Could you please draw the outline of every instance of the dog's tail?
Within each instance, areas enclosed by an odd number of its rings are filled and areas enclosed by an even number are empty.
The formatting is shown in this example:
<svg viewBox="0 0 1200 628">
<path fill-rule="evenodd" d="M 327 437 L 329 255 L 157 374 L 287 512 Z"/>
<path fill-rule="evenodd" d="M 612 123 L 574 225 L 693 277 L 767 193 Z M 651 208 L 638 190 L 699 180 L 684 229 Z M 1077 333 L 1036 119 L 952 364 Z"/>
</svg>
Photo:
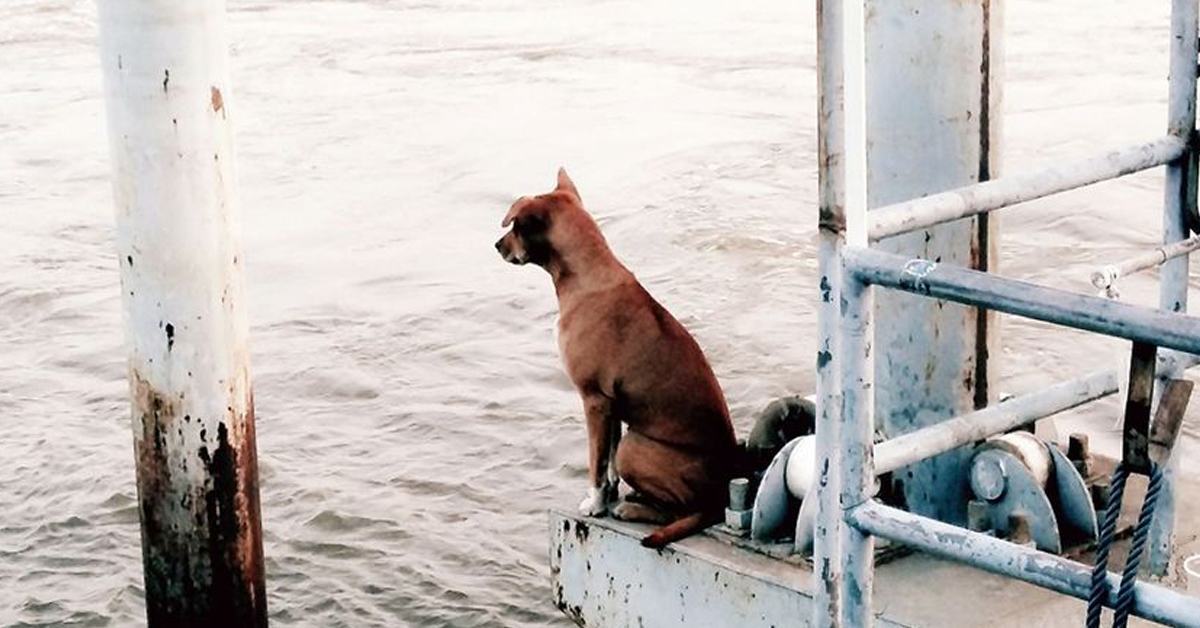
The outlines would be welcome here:
<svg viewBox="0 0 1200 628">
<path fill-rule="evenodd" d="M 715 524 L 720 521 L 720 513 L 713 511 L 700 511 L 684 516 L 656 530 L 641 539 L 641 546 L 658 549 L 670 543 L 691 535 Z"/>
</svg>

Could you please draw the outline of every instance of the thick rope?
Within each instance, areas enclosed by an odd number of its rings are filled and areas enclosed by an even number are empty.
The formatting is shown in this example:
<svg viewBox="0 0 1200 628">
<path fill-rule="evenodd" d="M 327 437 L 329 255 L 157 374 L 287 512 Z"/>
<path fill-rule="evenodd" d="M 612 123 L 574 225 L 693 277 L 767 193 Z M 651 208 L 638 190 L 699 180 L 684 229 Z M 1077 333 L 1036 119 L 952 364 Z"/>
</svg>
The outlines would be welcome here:
<svg viewBox="0 0 1200 628">
<path fill-rule="evenodd" d="M 1118 465 L 1112 476 L 1104 519 L 1101 525 L 1097 547 L 1096 559 L 1091 578 L 1091 587 L 1088 602 L 1086 628 L 1099 628 L 1104 602 L 1108 595 L 1107 568 L 1109 553 L 1115 534 L 1117 520 L 1120 513 L 1123 494 L 1129 470 L 1123 463 Z"/>
<path fill-rule="evenodd" d="M 1134 596 L 1134 584 L 1137 578 L 1140 561 L 1147 539 L 1155 509 L 1155 505 L 1161 490 L 1163 474 L 1159 466 L 1152 464 L 1148 488 L 1131 544 L 1130 551 L 1123 571 L 1114 612 L 1113 628 L 1125 628 L 1133 606 Z"/>
</svg>

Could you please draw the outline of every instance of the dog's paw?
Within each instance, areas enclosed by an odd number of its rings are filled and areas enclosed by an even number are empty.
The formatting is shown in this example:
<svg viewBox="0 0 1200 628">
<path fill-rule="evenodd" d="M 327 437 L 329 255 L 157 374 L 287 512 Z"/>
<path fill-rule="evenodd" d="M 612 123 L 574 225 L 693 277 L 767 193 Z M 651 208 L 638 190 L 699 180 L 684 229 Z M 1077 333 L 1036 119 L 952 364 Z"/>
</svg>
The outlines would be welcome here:
<svg viewBox="0 0 1200 628">
<path fill-rule="evenodd" d="M 588 490 L 587 495 L 579 505 L 579 511 L 581 515 L 589 517 L 598 517 L 607 514 L 609 505 L 606 496 L 606 491 L 601 488 L 593 487 Z"/>
<path fill-rule="evenodd" d="M 666 515 L 657 509 L 646 504 L 624 500 L 620 500 L 611 510 L 612 517 L 621 521 L 656 523 L 664 523 L 669 519 Z"/>
</svg>

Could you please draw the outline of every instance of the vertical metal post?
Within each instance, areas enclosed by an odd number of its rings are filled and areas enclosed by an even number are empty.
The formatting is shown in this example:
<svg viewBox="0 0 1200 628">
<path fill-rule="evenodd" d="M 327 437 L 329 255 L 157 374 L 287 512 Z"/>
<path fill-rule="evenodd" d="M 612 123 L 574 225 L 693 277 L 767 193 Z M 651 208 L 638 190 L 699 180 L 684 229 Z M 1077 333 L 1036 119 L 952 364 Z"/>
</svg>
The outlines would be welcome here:
<svg viewBox="0 0 1200 628">
<path fill-rule="evenodd" d="M 869 499 L 874 492 L 875 480 L 873 465 L 874 368 L 872 359 L 873 329 L 873 289 L 850 274 L 843 263 L 841 267 L 840 324 L 838 329 L 841 357 L 842 416 L 839 437 L 840 470 L 839 549 L 844 569 L 838 598 L 841 606 L 840 624 L 845 627 L 868 628 L 872 623 L 872 587 L 874 563 L 874 538 L 853 525 L 846 517 L 847 511 Z M 864 0 L 850 0 L 844 9 L 844 123 L 846 248 L 865 248 L 869 246 L 867 216 L 868 177 L 867 172 L 867 123 L 866 42 Z"/>
<path fill-rule="evenodd" d="M 813 625 L 817 628 L 826 628 L 837 625 L 839 615 L 838 592 L 842 569 L 839 551 L 839 527 L 843 525 L 840 506 L 839 439 L 841 408 L 840 378 L 838 372 L 841 275 L 840 258 L 845 233 L 845 158 L 843 91 L 843 0 L 817 0 L 819 120 L 818 124 L 819 178 L 819 241 L 818 250 L 819 296 L 818 319 L 816 454 L 819 509 L 814 532 L 814 612 Z"/>
<path fill-rule="evenodd" d="M 1196 211 L 1196 166 L 1195 133 L 1198 38 L 1197 27 L 1197 0 L 1172 0 L 1168 118 L 1168 132 L 1189 141 L 1189 149 L 1182 158 L 1166 167 L 1163 222 L 1163 242 L 1167 245 L 1187 238 L 1186 213 Z M 1150 535 L 1150 570 L 1157 575 L 1165 575 L 1168 571 L 1173 545 L 1175 514 L 1175 479 L 1179 463 L 1179 457 L 1173 455 L 1164 472 L 1164 481 Z M 1160 308 L 1166 311 L 1187 312 L 1187 303 L 1189 255 L 1184 255 L 1165 262 L 1160 273 Z M 1179 377 L 1178 360 L 1172 359 L 1171 352 L 1164 352 L 1159 378 L 1160 386 L 1167 379 Z"/>
<path fill-rule="evenodd" d="M 142 536 L 147 613 L 150 626 L 267 626 L 254 422 L 239 241 L 224 0 L 100 0 L 99 9 L 101 62 L 105 84 L 124 318 L 128 347 L 133 429 Z"/>
<path fill-rule="evenodd" d="M 1003 0 L 866 0 L 866 81 L 868 93 L 881 95 L 868 100 L 869 171 L 868 188 L 871 208 L 908 200 L 995 177 L 999 159 L 1002 88 L 1000 79 Z M 881 290 L 875 296 L 877 310 L 887 313 L 887 324 L 876 327 L 876 405 L 879 431 L 889 439 L 967 413 L 993 400 L 993 352 L 998 336 L 994 315 L 983 310 Z M 900 255 L 935 260 L 941 264 L 995 271 L 996 216 L 968 218 L 879 241 L 876 248 Z M 893 473 L 891 491 L 903 495 L 908 510 L 964 526 L 969 490 L 965 481 L 970 452 L 965 446 Z"/>
<path fill-rule="evenodd" d="M 873 330 L 872 325 L 873 289 L 843 270 L 841 335 L 843 402 L 841 434 L 841 506 L 839 516 L 845 516 L 846 511 L 867 501 L 874 494 L 875 478 L 872 458 L 874 425 L 873 363 L 872 354 Z M 840 599 L 842 608 L 841 625 L 847 627 L 869 627 L 872 622 L 872 588 L 874 561 L 874 539 L 847 521 L 841 526 L 840 547 L 844 562 Z"/>
<path fill-rule="evenodd" d="M 870 375 L 864 367 L 871 341 L 869 289 L 842 272 L 841 252 L 844 246 L 867 246 L 866 215 L 865 85 L 863 0 L 825 0 L 818 3 L 820 108 L 819 137 L 821 198 L 820 211 L 820 287 L 818 377 L 818 497 L 820 505 L 814 547 L 816 594 L 815 626 L 865 626 L 870 624 L 873 541 L 848 523 L 844 516 L 845 509 L 862 501 L 875 484 L 869 456 L 872 441 Z"/>
</svg>

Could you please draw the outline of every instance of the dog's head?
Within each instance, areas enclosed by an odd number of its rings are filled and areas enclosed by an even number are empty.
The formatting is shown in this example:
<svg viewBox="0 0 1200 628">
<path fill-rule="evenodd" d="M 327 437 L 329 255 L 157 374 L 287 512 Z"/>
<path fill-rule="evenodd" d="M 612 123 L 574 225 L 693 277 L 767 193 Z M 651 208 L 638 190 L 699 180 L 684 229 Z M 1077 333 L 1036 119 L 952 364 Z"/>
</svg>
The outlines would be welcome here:
<svg viewBox="0 0 1200 628">
<path fill-rule="evenodd" d="M 548 269 L 553 260 L 561 259 L 563 252 L 582 248 L 599 237 L 599 231 L 583 207 L 577 189 L 563 168 L 559 169 L 556 189 L 548 194 L 520 198 L 511 207 L 501 223 L 502 228 L 511 226 L 511 230 L 496 242 L 495 247 L 506 261 L 519 265 L 531 263 Z"/>
</svg>

